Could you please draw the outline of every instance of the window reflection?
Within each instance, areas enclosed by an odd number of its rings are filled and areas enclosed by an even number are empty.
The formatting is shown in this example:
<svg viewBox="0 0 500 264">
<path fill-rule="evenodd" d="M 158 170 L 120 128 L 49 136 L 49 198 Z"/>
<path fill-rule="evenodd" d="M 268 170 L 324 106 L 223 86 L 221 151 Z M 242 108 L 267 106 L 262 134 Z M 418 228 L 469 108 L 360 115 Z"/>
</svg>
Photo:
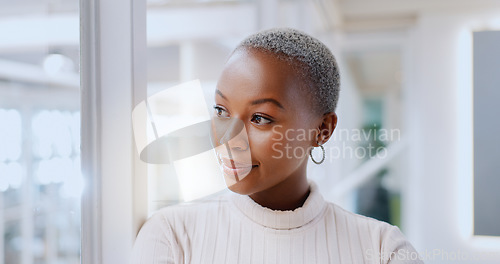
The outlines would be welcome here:
<svg viewBox="0 0 500 264">
<path fill-rule="evenodd" d="M 0 161 L 3 162 L 10 161 L 14 161 L 18 160 L 21 154 L 21 148 L 22 144 L 21 135 L 21 117 L 19 111 L 12 109 L 0 109 L 0 123 L 3 125 L 1 126 L 9 129 L 0 129 Z M 0 178 L 0 191 L 1 189 L 1 180 Z"/>
<path fill-rule="evenodd" d="M 80 121 L 79 112 L 75 111 L 47 110 L 40 110 L 31 115 L 26 115 L 22 117 L 32 122 L 22 122 L 20 111 L 11 109 L 0 109 L 0 125 L 10 128 L 1 130 L 0 193 L 0 218 L 3 231 L 3 259 L 0 263 L 20 263 L 23 258 L 34 259 L 28 263 L 79 263 L 80 245 L 80 198 L 83 187 L 83 180 L 80 170 L 80 153 L 79 149 L 80 141 Z M 33 150 L 29 153 L 22 153 L 22 149 Z M 31 125 L 31 130 L 22 125 Z M 32 139 L 23 141 L 23 137 Z"/>
<path fill-rule="evenodd" d="M 0 35 L 9 36 L 0 40 L 0 259 L 0 263 L 49 264 L 65 264 L 80 263 L 80 198 L 83 187 L 83 180 L 80 171 L 80 108 L 79 71 L 79 1 L 74 0 L 58 1 L 3 1 L 0 13 Z"/>
</svg>

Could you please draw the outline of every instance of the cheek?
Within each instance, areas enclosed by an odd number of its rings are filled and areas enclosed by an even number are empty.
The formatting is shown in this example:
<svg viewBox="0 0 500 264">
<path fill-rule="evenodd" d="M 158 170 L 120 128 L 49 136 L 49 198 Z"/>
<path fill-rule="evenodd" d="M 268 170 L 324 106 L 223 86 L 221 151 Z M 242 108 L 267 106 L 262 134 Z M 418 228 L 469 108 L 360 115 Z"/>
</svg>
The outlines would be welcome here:
<svg viewBox="0 0 500 264">
<path fill-rule="evenodd" d="M 290 129 L 285 135 L 284 140 L 284 147 L 286 150 L 286 158 L 292 160 L 296 161 L 297 160 L 301 160 L 308 156 L 310 146 L 311 146 L 309 137 L 308 136 L 306 130 L 302 129 Z"/>
<path fill-rule="evenodd" d="M 295 162 L 304 158 L 309 153 L 310 141 L 304 131 L 299 129 L 284 129 L 280 128 L 264 132 L 260 131 L 249 134 L 250 145 L 253 157 L 256 159 L 265 164 L 274 163 L 287 163 L 292 161 Z"/>
<path fill-rule="evenodd" d="M 251 151 L 253 156 L 261 162 L 269 161 L 278 154 L 276 150 L 281 143 L 281 141 L 276 138 L 276 134 L 272 131 L 260 131 L 250 132 L 248 136 L 249 136 L 249 142 Z"/>
</svg>

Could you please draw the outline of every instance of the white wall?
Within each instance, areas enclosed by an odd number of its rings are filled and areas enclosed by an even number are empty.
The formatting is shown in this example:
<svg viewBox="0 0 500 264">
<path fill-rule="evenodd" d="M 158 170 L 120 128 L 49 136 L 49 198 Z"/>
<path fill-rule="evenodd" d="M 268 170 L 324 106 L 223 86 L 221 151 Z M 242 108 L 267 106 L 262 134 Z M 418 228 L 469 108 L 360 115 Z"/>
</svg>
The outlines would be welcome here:
<svg viewBox="0 0 500 264">
<path fill-rule="evenodd" d="M 404 217 L 407 234 L 428 263 L 500 263 L 500 238 L 491 239 L 472 237 L 472 75 L 472 30 L 500 29 L 500 9 L 489 8 L 489 10 L 428 12 L 421 15 L 413 33 L 407 65 L 407 100 L 410 104 L 408 116 L 411 136 L 410 156 L 411 170 L 407 183 L 408 199 L 403 206 L 413 209 L 407 211 Z M 463 259 L 452 260 L 453 254 L 459 254 Z M 472 259 L 478 254 L 489 259 Z"/>
</svg>

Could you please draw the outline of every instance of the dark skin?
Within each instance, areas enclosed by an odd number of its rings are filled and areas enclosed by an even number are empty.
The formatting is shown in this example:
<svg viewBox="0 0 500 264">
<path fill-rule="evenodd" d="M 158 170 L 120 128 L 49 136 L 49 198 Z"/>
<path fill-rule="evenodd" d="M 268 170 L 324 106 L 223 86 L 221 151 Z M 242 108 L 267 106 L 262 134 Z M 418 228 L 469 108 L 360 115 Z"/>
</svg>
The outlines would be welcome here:
<svg viewBox="0 0 500 264">
<path fill-rule="evenodd" d="M 272 55 L 261 51 L 245 49 L 236 51 L 228 60 L 217 84 L 214 118 L 236 118 L 244 123 L 244 136 L 233 138 L 229 143 L 232 158 L 237 161 L 239 157 L 249 157 L 252 166 L 250 172 L 239 180 L 229 179 L 230 176 L 225 175 L 228 188 L 234 192 L 249 196 L 260 205 L 275 210 L 293 210 L 302 206 L 309 195 L 309 188 L 306 172 L 309 149 L 327 143 L 337 125 L 337 116 L 333 112 L 322 114 L 315 111 L 307 89 L 300 89 L 305 84 L 300 78 L 295 69 L 285 62 L 279 60 Z M 218 147 L 217 152 L 224 152 L 228 149 Z"/>
</svg>

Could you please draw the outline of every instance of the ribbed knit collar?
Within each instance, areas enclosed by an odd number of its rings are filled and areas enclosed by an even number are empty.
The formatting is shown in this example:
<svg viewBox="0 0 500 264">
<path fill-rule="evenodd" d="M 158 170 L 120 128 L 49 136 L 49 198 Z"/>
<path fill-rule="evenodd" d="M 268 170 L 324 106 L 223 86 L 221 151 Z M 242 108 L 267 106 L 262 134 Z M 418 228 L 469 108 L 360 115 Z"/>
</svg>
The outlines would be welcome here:
<svg viewBox="0 0 500 264">
<path fill-rule="evenodd" d="M 247 195 L 241 195 L 234 193 L 230 193 L 230 200 L 235 207 L 251 220 L 260 225 L 268 228 L 284 230 L 299 228 L 314 220 L 324 209 L 326 204 L 316 185 L 313 181 L 309 181 L 310 188 L 310 192 L 302 207 L 300 207 L 294 210 L 285 211 L 273 210 L 262 206 L 257 203 Z"/>
</svg>

